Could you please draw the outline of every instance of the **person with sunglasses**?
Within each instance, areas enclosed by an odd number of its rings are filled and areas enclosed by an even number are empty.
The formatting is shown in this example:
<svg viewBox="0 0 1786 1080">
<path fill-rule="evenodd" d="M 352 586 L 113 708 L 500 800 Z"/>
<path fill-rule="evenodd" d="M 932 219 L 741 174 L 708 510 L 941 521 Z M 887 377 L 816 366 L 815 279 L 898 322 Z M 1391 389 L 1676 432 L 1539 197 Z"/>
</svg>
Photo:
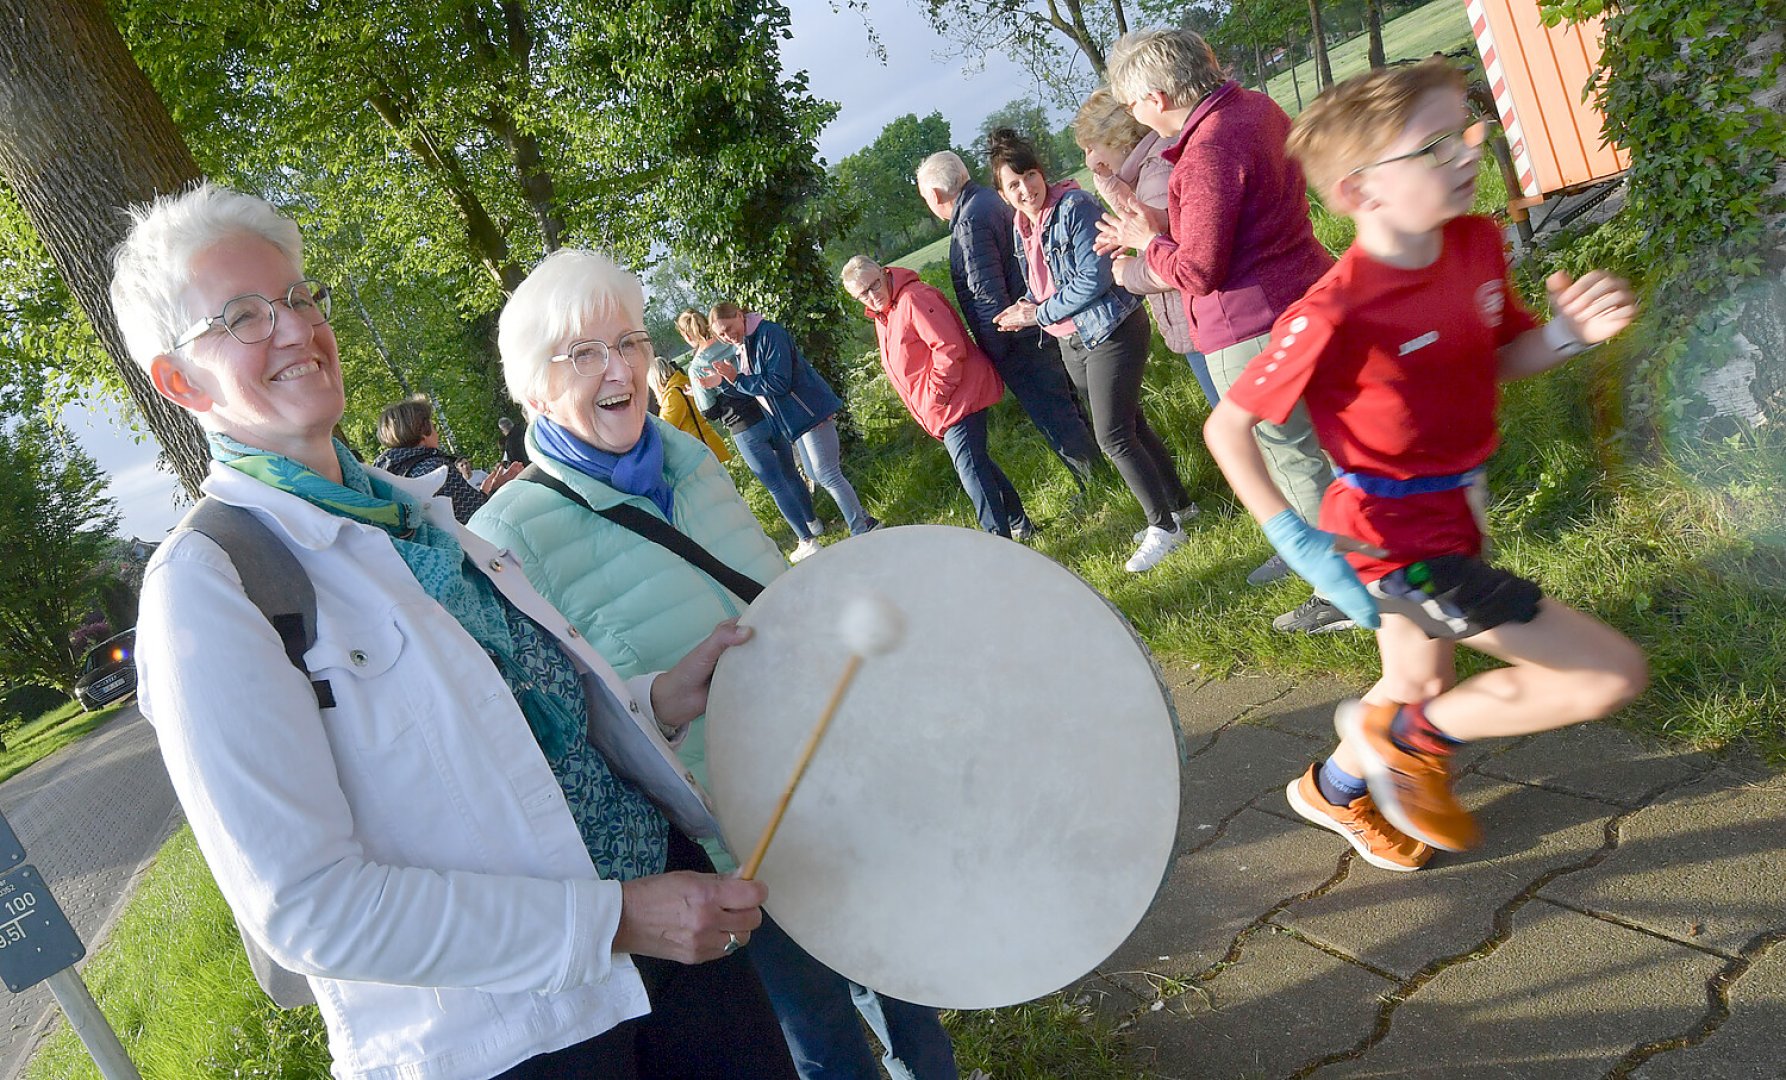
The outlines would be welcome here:
<svg viewBox="0 0 1786 1080">
<path fill-rule="evenodd" d="M 158 549 L 145 572 L 137 634 L 140 701 L 198 844 L 244 935 L 278 965 L 304 978 L 321 1011 L 338 1080 L 535 1080 L 565 1076 L 794 1076 L 763 990 L 739 950 L 761 919 L 762 887 L 716 876 L 687 832 L 708 826 L 669 744 L 706 705 L 707 685 L 721 651 L 749 636 L 734 624 L 715 626 L 669 669 L 622 678 L 527 581 L 515 558 L 462 528 L 427 476 L 416 481 L 360 465 L 331 433 L 344 412 L 343 372 L 325 287 L 305 277 L 299 228 L 263 200 L 206 184 L 141 205 L 114 259 L 111 299 L 126 346 L 160 395 L 190 412 L 209 438 L 207 505 L 287 551 L 314 590 L 312 638 L 253 599 L 278 570 L 211 522 L 178 529 Z"/>
</svg>

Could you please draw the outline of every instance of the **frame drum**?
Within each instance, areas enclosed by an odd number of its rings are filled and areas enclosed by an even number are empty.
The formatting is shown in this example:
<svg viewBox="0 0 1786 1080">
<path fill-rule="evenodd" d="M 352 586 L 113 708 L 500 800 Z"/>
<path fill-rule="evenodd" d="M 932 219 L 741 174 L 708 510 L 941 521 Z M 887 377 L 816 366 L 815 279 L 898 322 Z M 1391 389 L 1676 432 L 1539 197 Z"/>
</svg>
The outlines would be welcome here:
<svg viewBox="0 0 1786 1080">
<path fill-rule="evenodd" d="M 810 954 L 853 981 L 914 1004 L 963 1009 L 1001 1007 L 1043 996 L 1079 979 L 1117 950 L 1149 908 L 1170 866 L 1178 820 L 1180 747 L 1172 702 L 1151 656 L 1119 612 L 1079 577 L 1038 552 L 983 532 L 942 525 L 882 529 L 828 548 L 772 582 L 741 620 L 756 630 L 752 641 L 723 653 L 712 682 L 706 726 L 710 787 L 727 844 L 742 857 L 761 833 L 850 655 L 838 621 L 851 598 L 878 592 L 904 615 L 904 634 L 890 652 L 866 658 L 796 792 L 757 876 L 768 887 L 767 911 Z"/>
</svg>

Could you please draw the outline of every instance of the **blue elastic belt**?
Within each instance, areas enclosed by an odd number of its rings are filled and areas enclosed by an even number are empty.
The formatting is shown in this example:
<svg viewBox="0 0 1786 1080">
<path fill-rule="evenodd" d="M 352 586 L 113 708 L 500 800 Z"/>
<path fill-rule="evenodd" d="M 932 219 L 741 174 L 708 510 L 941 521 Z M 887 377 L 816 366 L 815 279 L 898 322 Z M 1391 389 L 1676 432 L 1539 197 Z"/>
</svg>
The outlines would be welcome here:
<svg viewBox="0 0 1786 1080">
<path fill-rule="evenodd" d="M 1479 467 L 1457 474 L 1400 479 L 1351 471 L 1335 466 L 1334 470 L 1336 479 L 1350 487 L 1376 497 L 1399 498 L 1467 488 L 1476 483 L 1485 474 L 1485 468 Z"/>
</svg>

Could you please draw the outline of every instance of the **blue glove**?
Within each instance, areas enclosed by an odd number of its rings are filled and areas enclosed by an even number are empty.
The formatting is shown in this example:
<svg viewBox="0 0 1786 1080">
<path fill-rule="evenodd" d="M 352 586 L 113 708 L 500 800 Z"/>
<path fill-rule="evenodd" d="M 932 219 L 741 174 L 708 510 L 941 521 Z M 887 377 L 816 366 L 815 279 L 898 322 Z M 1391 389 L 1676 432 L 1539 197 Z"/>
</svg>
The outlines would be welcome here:
<svg viewBox="0 0 1786 1080">
<path fill-rule="evenodd" d="M 1286 509 L 1265 523 L 1262 530 L 1289 567 L 1311 585 L 1316 593 L 1330 601 L 1358 624 L 1373 630 L 1378 629 L 1381 623 L 1376 603 L 1343 555 L 1333 549 L 1333 535 L 1309 526 L 1292 510 Z"/>
</svg>

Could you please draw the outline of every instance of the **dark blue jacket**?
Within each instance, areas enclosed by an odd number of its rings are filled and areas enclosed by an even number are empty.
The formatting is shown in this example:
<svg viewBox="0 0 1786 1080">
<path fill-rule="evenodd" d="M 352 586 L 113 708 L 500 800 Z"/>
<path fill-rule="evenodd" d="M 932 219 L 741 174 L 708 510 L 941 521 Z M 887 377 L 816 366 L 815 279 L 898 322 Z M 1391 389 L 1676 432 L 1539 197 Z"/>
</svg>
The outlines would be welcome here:
<svg viewBox="0 0 1786 1080">
<path fill-rule="evenodd" d="M 762 401 L 784 435 L 792 441 L 841 410 L 841 402 L 832 389 L 803 356 L 787 331 L 780 324 L 764 319 L 745 338 L 744 347 L 750 361 L 751 373 L 738 373 L 734 385 Z"/>
<path fill-rule="evenodd" d="M 1028 292 L 1013 241 L 1013 210 L 993 191 L 969 180 L 958 195 L 951 216 L 950 272 L 957 300 L 966 323 L 979 345 L 995 362 L 1002 359 L 1022 335 L 1000 332 L 993 324 L 994 317 Z"/>
</svg>

